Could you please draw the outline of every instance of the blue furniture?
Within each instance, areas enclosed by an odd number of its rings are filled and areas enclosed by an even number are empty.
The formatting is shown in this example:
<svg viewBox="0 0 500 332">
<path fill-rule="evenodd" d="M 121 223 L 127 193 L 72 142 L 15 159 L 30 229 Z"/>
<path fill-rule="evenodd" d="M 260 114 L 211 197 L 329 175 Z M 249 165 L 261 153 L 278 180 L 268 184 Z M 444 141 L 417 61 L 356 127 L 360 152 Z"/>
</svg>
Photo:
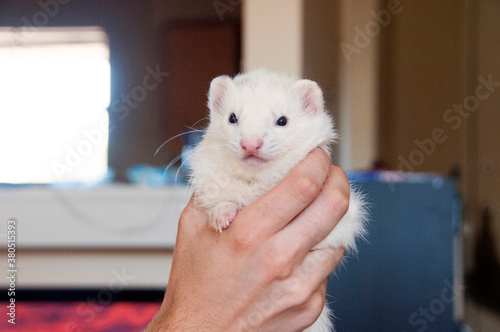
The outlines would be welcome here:
<svg viewBox="0 0 500 332">
<path fill-rule="evenodd" d="M 336 316 L 335 325 L 337 332 L 416 331 L 434 331 L 445 332 L 458 330 L 453 314 L 453 307 L 460 299 L 464 289 L 456 288 L 454 293 L 452 286 L 455 279 L 454 270 L 454 240 L 461 221 L 461 208 L 454 181 L 429 175 L 407 175 L 398 179 L 396 174 L 387 173 L 383 176 L 377 173 L 362 174 L 354 173 L 349 175 L 358 187 L 366 194 L 371 205 L 368 241 L 359 243 L 359 253 L 355 255 L 346 255 L 345 267 L 339 267 L 329 279 L 327 299 Z M 385 177 L 391 181 L 380 180 Z"/>
</svg>

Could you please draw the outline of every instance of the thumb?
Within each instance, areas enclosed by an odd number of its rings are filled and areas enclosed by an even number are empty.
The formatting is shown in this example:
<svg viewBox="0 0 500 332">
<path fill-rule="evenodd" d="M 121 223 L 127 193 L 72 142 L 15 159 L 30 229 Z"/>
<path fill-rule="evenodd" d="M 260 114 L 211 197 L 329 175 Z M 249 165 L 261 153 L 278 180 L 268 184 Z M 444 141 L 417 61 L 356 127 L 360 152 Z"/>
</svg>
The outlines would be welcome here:
<svg viewBox="0 0 500 332">
<path fill-rule="evenodd" d="M 196 194 L 193 193 L 188 203 L 182 212 L 179 220 L 177 234 L 177 241 L 178 243 L 179 236 L 188 235 L 194 236 L 196 234 L 197 236 L 200 232 L 205 231 L 209 228 L 208 216 L 205 210 L 202 205 L 198 202 L 196 198 Z"/>
</svg>

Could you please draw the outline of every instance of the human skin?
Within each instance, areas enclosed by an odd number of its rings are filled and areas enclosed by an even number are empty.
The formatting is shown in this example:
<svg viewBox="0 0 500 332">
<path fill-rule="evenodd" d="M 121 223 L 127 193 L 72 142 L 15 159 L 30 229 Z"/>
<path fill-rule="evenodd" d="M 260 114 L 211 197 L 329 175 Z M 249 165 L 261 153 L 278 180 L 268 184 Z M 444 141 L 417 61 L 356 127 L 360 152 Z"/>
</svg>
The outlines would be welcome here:
<svg viewBox="0 0 500 332">
<path fill-rule="evenodd" d="M 208 216 L 199 206 L 194 195 L 180 217 L 177 237 L 170 276 L 164 300 L 157 314 L 147 328 L 147 332 L 162 331 L 301 331 L 312 324 L 321 313 L 325 300 L 327 278 L 341 260 L 345 250 L 341 248 L 312 249 L 329 234 L 347 211 L 349 203 L 350 187 L 345 171 L 332 165 L 326 153 L 320 149 L 314 149 L 291 173 L 269 192 L 239 212 L 231 226 L 220 234 L 208 226 Z"/>
</svg>

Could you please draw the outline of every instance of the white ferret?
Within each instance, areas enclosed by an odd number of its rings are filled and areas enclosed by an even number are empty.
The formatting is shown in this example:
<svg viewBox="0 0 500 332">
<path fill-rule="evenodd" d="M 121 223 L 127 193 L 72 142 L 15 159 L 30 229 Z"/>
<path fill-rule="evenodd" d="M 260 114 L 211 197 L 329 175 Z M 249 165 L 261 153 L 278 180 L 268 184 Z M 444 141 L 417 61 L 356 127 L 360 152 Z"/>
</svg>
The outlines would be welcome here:
<svg viewBox="0 0 500 332">
<path fill-rule="evenodd" d="M 268 191 L 287 175 L 310 151 L 319 146 L 329 154 L 331 145 L 336 138 L 332 120 L 325 110 L 322 91 L 316 82 L 300 79 L 262 69 L 235 76 L 237 77 L 220 76 L 214 79 L 210 85 L 208 105 L 210 112 L 210 123 L 201 142 L 196 146 L 191 159 L 191 182 L 197 195 L 198 202 L 208 211 L 210 226 L 219 231 L 229 226 L 238 212 Z M 361 197 L 356 191 L 351 190 L 350 206 L 347 213 L 330 234 L 316 247 L 344 247 L 348 250 L 355 250 L 357 237 L 365 235 L 365 208 Z M 333 328 L 330 311 L 326 304 L 319 319 L 305 331 L 312 332 L 329 331 Z"/>
</svg>

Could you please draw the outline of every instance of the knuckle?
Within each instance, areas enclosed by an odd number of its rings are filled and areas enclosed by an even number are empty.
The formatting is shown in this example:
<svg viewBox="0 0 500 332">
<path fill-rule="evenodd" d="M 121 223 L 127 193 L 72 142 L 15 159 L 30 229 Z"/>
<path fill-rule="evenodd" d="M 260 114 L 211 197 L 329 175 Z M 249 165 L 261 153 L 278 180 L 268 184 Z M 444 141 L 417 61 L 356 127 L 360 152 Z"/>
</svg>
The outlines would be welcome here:
<svg viewBox="0 0 500 332">
<path fill-rule="evenodd" d="M 319 315 L 323 309 L 325 304 L 325 296 L 319 292 L 315 292 L 308 302 L 308 309 L 319 316 Z"/>
<path fill-rule="evenodd" d="M 302 308 L 307 305 L 311 298 L 315 292 L 315 288 L 309 279 L 303 276 L 294 275 L 290 277 L 287 281 L 286 285 L 288 302 L 291 307 L 298 308 Z"/>
<path fill-rule="evenodd" d="M 269 250 L 266 254 L 266 271 L 268 271 L 267 275 L 269 281 L 280 280 L 284 280 L 288 278 L 292 275 L 294 268 L 293 264 L 288 256 L 281 253 L 278 253 L 274 250 Z"/>
<path fill-rule="evenodd" d="M 237 252 L 249 252 L 254 250 L 258 246 L 259 242 L 258 230 L 254 229 L 251 231 L 244 232 L 240 231 L 236 232 L 232 232 L 231 240 L 233 249 Z"/>
<path fill-rule="evenodd" d="M 291 301 L 295 307 L 302 307 L 307 306 L 309 301 L 310 301 L 312 295 L 307 286 L 303 283 L 299 284 L 297 284 L 293 286 L 292 285 L 291 294 Z"/>
<path fill-rule="evenodd" d="M 313 325 L 318 320 L 324 309 L 324 301 L 325 300 L 315 294 L 310 298 L 310 300 L 305 303 L 298 308 L 299 309 L 296 315 L 304 325 L 301 329 L 302 330 L 307 327 L 309 327 L 307 331 L 311 330 L 312 331 L 318 329 L 319 331 L 319 326 Z M 323 329 L 320 330 L 323 331 Z"/>
<path fill-rule="evenodd" d="M 320 294 L 319 292 L 316 292 L 310 296 L 308 300 L 302 307 L 308 320 L 312 323 L 317 320 L 324 308 L 325 302 L 325 297 Z"/>
<path fill-rule="evenodd" d="M 256 242 L 255 236 L 251 233 L 239 232 L 235 232 L 233 237 L 232 239 L 232 243 L 233 247 L 236 252 L 247 252 L 251 250 L 255 247 Z"/>
<path fill-rule="evenodd" d="M 332 192 L 330 196 L 330 205 L 334 210 L 335 211 L 342 214 L 343 215 L 348 212 L 349 204 L 349 197 L 350 197 L 349 193 L 344 190 L 338 188 L 333 191 Z"/>
<path fill-rule="evenodd" d="M 321 187 L 321 185 L 316 182 L 311 176 L 304 176 L 299 178 L 298 178 L 296 182 L 295 183 L 295 188 L 294 188 L 299 198 L 304 199 L 311 198 L 315 196 L 320 191 Z"/>
</svg>

